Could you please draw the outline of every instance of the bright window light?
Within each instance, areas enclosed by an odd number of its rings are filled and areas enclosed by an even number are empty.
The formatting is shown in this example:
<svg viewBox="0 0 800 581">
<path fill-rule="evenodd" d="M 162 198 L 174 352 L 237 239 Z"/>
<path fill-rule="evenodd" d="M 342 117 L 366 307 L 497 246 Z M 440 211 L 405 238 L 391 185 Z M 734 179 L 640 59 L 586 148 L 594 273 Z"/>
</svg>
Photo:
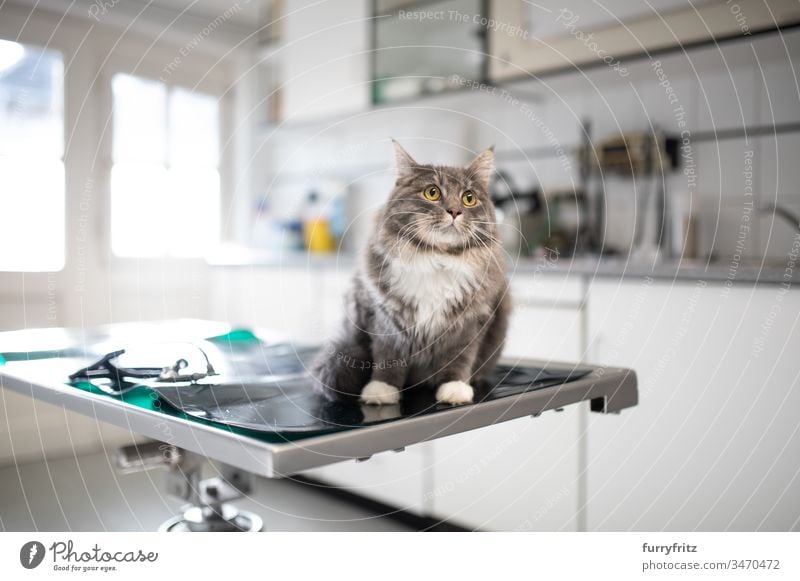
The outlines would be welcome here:
<svg viewBox="0 0 800 581">
<path fill-rule="evenodd" d="M 20 44 L 12 41 L 0 40 L 0 74 L 3 74 L 7 70 L 16 66 L 23 57 L 25 52 L 24 47 Z"/>
<path fill-rule="evenodd" d="M 112 80 L 114 107 L 113 165 L 111 175 L 111 236 L 112 250 L 116 255 L 130 257 L 195 257 L 205 255 L 219 243 L 220 227 L 219 128 L 218 102 L 215 97 L 165 85 L 158 82 L 119 73 Z"/>
<path fill-rule="evenodd" d="M 56 271 L 63 268 L 65 251 L 65 200 L 63 152 L 63 59 L 59 52 L 0 40 L 0 271 Z"/>
</svg>

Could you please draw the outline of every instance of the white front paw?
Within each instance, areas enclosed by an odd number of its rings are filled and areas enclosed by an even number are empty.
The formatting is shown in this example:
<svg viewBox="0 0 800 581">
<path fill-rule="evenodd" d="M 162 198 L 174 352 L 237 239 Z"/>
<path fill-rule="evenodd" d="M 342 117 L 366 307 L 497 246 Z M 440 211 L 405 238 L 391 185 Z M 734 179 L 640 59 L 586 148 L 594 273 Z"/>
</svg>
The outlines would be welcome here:
<svg viewBox="0 0 800 581">
<path fill-rule="evenodd" d="M 436 393 L 436 398 L 438 402 L 453 404 L 462 404 L 472 402 L 473 398 L 473 390 L 472 386 L 462 381 L 450 381 L 439 386 Z"/>
<path fill-rule="evenodd" d="M 396 404 L 400 401 L 400 391 L 396 387 L 381 381 L 372 380 L 363 389 L 360 397 L 361 401 L 369 405 Z"/>
</svg>

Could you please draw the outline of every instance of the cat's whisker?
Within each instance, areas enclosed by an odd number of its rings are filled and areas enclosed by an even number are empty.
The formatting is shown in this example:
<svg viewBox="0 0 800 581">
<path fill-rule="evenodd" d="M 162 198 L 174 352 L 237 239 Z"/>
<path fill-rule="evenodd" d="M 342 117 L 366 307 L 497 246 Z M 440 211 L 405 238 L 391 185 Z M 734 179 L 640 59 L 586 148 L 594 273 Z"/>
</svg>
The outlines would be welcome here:
<svg viewBox="0 0 800 581">
<path fill-rule="evenodd" d="M 488 233 L 484 232 L 479 232 L 480 235 L 485 242 L 500 243 L 500 240 L 492 235 Z"/>
<path fill-rule="evenodd" d="M 401 254 L 407 246 L 412 240 L 411 237 L 407 239 L 399 235 L 396 240 L 388 250 L 385 255 L 381 265 L 380 272 L 382 274 L 384 268 L 391 257 L 391 253 L 398 248 L 401 243 L 405 242 L 404 246 L 398 250 Z M 416 232 L 420 230 L 425 224 L 421 224 L 422 220 L 416 220 L 401 228 L 401 232 L 407 229 L 411 231 L 412 229 Z"/>
<path fill-rule="evenodd" d="M 427 225 L 423 220 L 418 220 L 405 227 L 401 228 L 397 235 L 398 240 L 408 240 L 412 239 L 415 235 L 422 231 Z"/>
<path fill-rule="evenodd" d="M 520 228 L 515 226 L 511 224 L 503 224 L 502 227 L 511 229 L 516 233 L 521 234 L 519 235 L 524 235 Z M 488 223 L 488 222 L 484 224 L 495 224 L 493 223 Z M 474 223 L 481 224 L 481 222 L 480 222 L 476 222 Z"/>
<path fill-rule="evenodd" d="M 398 240 L 403 240 L 408 234 L 412 237 L 421 231 L 426 225 L 422 219 L 414 221 L 400 229 L 397 236 Z"/>
<path fill-rule="evenodd" d="M 489 252 L 490 259 L 494 262 L 494 264 L 502 269 L 503 266 L 492 251 L 486 241 L 482 240 L 478 237 L 477 232 L 473 232 L 472 235 L 475 240 Z"/>
<path fill-rule="evenodd" d="M 407 232 L 405 237 L 408 243 L 418 242 L 422 242 L 428 244 L 424 239 L 419 237 L 418 234 L 426 229 L 430 229 L 430 224 L 422 224 L 418 226 L 420 227 L 414 229 Z M 408 246 L 406 245 L 404 248 Z M 419 244 L 416 245 L 419 246 Z"/>
</svg>

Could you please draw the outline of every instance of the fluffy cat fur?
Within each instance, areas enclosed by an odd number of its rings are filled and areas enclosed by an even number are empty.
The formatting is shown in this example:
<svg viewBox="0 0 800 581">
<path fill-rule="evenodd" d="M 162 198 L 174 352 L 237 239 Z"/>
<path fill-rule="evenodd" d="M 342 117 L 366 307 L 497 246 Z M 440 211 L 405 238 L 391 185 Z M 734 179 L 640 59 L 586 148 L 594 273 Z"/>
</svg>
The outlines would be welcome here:
<svg viewBox="0 0 800 581">
<path fill-rule="evenodd" d="M 359 396 L 363 404 L 398 404 L 404 389 L 424 385 L 436 388 L 436 401 L 452 404 L 469 403 L 473 398 L 473 385 L 479 386 L 500 355 L 505 337 L 510 306 L 505 269 L 505 257 L 497 237 L 495 211 L 489 195 L 489 181 L 495 167 L 493 150 L 482 151 L 467 168 L 419 164 L 395 141 L 397 176 L 393 191 L 378 215 L 366 250 L 346 300 L 346 316 L 340 335 L 323 349 L 311 369 L 317 387 L 328 399 Z M 463 193 L 471 190 L 479 201 L 471 208 L 462 202 Z M 439 188 L 440 198 L 434 202 L 422 195 L 431 185 Z"/>
</svg>

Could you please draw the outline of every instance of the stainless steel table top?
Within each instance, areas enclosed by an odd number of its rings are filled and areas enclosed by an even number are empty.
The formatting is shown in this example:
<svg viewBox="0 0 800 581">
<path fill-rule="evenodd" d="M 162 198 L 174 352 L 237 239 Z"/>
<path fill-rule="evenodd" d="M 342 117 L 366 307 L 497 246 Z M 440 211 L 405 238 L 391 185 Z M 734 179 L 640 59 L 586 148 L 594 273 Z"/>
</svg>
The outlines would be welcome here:
<svg viewBox="0 0 800 581">
<path fill-rule="evenodd" d="M 294 439 L 276 434 L 270 441 L 162 411 L 130 404 L 118 398 L 82 390 L 66 383 L 65 378 L 76 369 L 93 361 L 98 351 L 109 352 L 124 345 L 157 337 L 160 341 L 197 339 L 226 333 L 232 329 L 227 324 L 191 320 L 153 323 L 127 323 L 87 329 L 39 329 L 0 333 L 0 353 L 17 353 L 16 357 L 0 366 L 0 385 L 18 392 L 115 425 L 124 429 L 195 452 L 252 473 L 268 477 L 286 476 L 300 471 L 349 459 L 356 459 L 517 418 L 536 414 L 589 400 L 592 410 L 605 413 L 618 411 L 637 404 L 636 376 L 633 371 L 621 368 L 597 367 L 530 360 L 507 362 L 538 367 L 564 367 L 588 373 L 580 379 L 523 393 L 441 410 L 430 414 L 392 419 L 374 425 Z M 363 412 L 379 420 L 381 414 L 390 410 L 364 405 Z M 37 354 L 29 360 L 26 353 Z"/>
</svg>

